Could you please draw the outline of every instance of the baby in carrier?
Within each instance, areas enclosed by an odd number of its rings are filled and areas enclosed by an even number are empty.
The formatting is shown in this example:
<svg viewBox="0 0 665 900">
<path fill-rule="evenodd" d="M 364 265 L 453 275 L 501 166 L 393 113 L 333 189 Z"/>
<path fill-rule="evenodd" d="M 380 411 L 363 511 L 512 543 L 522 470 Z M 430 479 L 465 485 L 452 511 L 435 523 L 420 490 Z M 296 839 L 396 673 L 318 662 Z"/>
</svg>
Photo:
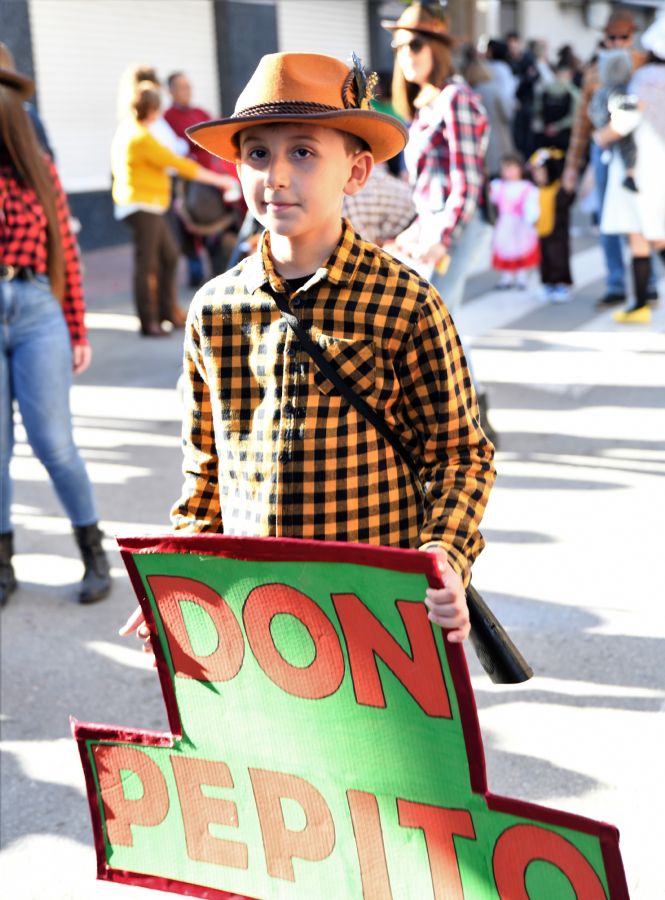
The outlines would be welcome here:
<svg viewBox="0 0 665 900">
<path fill-rule="evenodd" d="M 596 129 L 604 127 L 610 122 L 611 114 L 617 110 L 628 111 L 638 110 L 637 96 L 628 93 L 628 84 L 632 75 L 632 61 L 629 51 L 622 49 L 599 50 L 598 67 L 601 85 L 592 95 L 588 109 L 589 118 Z M 626 173 L 623 183 L 625 188 L 634 191 L 638 190 L 634 177 L 634 170 L 636 162 L 636 145 L 631 133 L 617 140 L 613 145 L 620 155 L 625 167 Z M 606 149 L 601 158 L 605 164 L 609 163 L 613 149 Z"/>
</svg>

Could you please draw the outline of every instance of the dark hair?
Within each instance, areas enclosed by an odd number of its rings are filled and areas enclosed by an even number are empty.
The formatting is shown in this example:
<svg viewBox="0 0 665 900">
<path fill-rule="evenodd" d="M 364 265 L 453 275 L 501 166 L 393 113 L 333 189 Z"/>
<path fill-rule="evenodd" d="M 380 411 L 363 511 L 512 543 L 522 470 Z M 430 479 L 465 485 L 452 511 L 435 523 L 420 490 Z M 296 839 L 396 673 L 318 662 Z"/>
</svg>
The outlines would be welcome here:
<svg viewBox="0 0 665 900">
<path fill-rule="evenodd" d="M 19 91 L 0 83 L 0 158 L 6 160 L 27 185 L 33 189 L 46 217 L 48 237 L 48 275 L 53 294 L 62 301 L 65 285 L 65 265 L 61 234 L 56 205 L 56 188 L 47 164 L 45 151 L 40 146 L 31 120 L 23 105 Z"/>
<path fill-rule="evenodd" d="M 170 90 L 173 86 L 174 82 L 179 78 L 186 74 L 182 71 L 175 71 L 168 76 L 167 81 L 167 85 Z"/>
<path fill-rule="evenodd" d="M 339 129 L 335 129 L 342 135 L 346 152 L 350 155 L 353 155 L 357 153 L 367 151 L 371 152 L 371 149 L 365 140 L 353 134 Z"/>
<path fill-rule="evenodd" d="M 492 60 L 503 61 L 508 61 L 508 48 L 506 42 L 498 39 L 490 39 L 487 44 L 487 54 Z"/>
<path fill-rule="evenodd" d="M 142 82 L 150 82 L 155 85 L 159 86 L 160 82 L 157 76 L 155 68 L 147 65 L 142 64 L 134 67 L 132 71 L 133 82 L 137 86 Z"/>
<path fill-rule="evenodd" d="M 483 61 L 477 49 L 471 43 L 463 47 L 462 56 L 461 73 L 468 84 L 472 87 L 483 82 L 491 81 L 492 75 Z"/>
<path fill-rule="evenodd" d="M 513 163 L 517 165 L 524 171 L 525 163 L 524 157 L 517 151 L 513 151 L 503 154 L 500 159 L 500 164 L 502 165 L 506 164 Z"/>
<path fill-rule="evenodd" d="M 160 109 L 160 95 L 152 82 L 144 81 L 137 85 L 131 107 L 135 117 L 139 122 L 145 120 L 152 113 Z"/>
<path fill-rule="evenodd" d="M 506 32 L 505 38 L 506 42 L 512 39 L 515 40 L 520 40 L 520 35 L 518 31 L 514 30 L 509 30 L 511 31 Z"/>
<path fill-rule="evenodd" d="M 419 85 L 407 81 L 396 58 L 395 60 L 392 83 L 392 101 L 394 110 L 404 119 L 409 121 L 413 119 L 416 110 L 415 101 L 421 89 Z M 432 69 L 428 81 L 434 86 L 441 90 L 455 72 L 455 68 L 450 47 L 447 43 L 436 38 L 429 39 L 425 35 L 417 34 L 432 50 Z"/>
<path fill-rule="evenodd" d="M 345 151 L 350 155 L 365 151 L 371 152 L 371 149 L 365 140 L 359 137 L 341 129 L 331 128 L 343 137 Z M 269 122 L 263 124 L 275 128 L 283 127 L 287 125 L 298 124 L 294 122 Z M 232 142 L 238 151 L 240 147 L 240 137 L 241 131 L 237 131 L 232 138 Z M 260 125 L 263 123 L 255 123 Z"/>
</svg>

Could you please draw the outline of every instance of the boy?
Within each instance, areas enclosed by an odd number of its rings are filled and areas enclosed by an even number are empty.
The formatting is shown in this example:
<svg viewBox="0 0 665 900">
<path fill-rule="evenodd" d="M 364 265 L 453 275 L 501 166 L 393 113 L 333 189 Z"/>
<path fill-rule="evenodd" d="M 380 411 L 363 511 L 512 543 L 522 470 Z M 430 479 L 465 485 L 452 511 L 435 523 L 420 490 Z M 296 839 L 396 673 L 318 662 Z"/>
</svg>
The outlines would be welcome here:
<svg viewBox="0 0 665 900">
<path fill-rule="evenodd" d="M 198 144 L 224 159 L 235 160 L 247 206 L 266 229 L 257 252 L 202 288 L 191 303 L 185 341 L 184 489 L 171 514 L 176 530 L 284 536 L 422 548 L 437 554 L 444 588 L 426 591 L 430 619 L 448 629 L 451 642 L 464 641 L 470 630 L 464 587 L 471 564 L 484 545 L 477 529 L 494 477 L 493 448 L 481 430 L 476 399 L 459 339 L 441 299 L 428 283 L 376 246 L 361 240 L 341 217 L 342 199 L 363 189 L 374 164 L 398 154 L 406 142 L 406 130 L 396 118 L 371 110 L 364 73 L 330 57 L 299 52 L 264 56 L 229 118 L 194 126 L 187 133 Z M 397 452 L 354 407 L 341 397 L 304 350 L 274 302 L 284 300 L 349 386 L 380 414 L 409 453 L 420 473 L 420 484 Z M 139 610 L 120 631 L 147 637 Z"/>
</svg>

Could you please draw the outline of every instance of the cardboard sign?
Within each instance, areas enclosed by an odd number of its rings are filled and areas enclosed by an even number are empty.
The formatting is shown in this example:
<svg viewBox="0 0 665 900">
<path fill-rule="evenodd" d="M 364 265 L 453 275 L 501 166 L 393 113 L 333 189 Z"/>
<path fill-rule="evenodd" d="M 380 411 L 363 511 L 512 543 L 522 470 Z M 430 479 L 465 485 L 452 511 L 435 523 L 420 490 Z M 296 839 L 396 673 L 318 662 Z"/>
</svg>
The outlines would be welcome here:
<svg viewBox="0 0 665 900">
<path fill-rule="evenodd" d="M 482 744 L 463 648 L 445 642 L 442 630 L 430 623 L 423 600 L 427 584 L 439 585 L 434 558 L 423 552 L 344 544 L 202 535 L 121 540 L 121 550 L 151 632 L 172 734 L 73 723 L 86 777 L 101 878 L 209 898 L 237 895 L 265 900 L 311 900 L 322 897 L 365 900 L 625 900 L 628 896 L 615 827 L 488 793 Z"/>
</svg>

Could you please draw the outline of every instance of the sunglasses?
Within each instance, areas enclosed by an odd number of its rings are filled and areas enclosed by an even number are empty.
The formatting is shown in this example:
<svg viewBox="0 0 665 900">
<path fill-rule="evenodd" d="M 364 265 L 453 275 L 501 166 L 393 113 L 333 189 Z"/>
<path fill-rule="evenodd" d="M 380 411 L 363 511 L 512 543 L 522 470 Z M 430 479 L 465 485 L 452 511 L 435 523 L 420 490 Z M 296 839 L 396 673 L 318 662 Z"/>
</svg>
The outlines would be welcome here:
<svg viewBox="0 0 665 900">
<path fill-rule="evenodd" d="M 398 43 L 393 41 L 391 44 L 392 49 L 396 52 L 404 48 L 408 48 L 413 54 L 417 54 L 422 50 L 425 45 L 425 40 L 419 37 L 415 37 L 407 42 Z"/>
<path fill-rule="evenodd" d="M 609 42 L 621 41 L 625 41 L 629 40 L 631 36 L 628 34 L 608 34 L 605 39 Z"/>
</svg>

